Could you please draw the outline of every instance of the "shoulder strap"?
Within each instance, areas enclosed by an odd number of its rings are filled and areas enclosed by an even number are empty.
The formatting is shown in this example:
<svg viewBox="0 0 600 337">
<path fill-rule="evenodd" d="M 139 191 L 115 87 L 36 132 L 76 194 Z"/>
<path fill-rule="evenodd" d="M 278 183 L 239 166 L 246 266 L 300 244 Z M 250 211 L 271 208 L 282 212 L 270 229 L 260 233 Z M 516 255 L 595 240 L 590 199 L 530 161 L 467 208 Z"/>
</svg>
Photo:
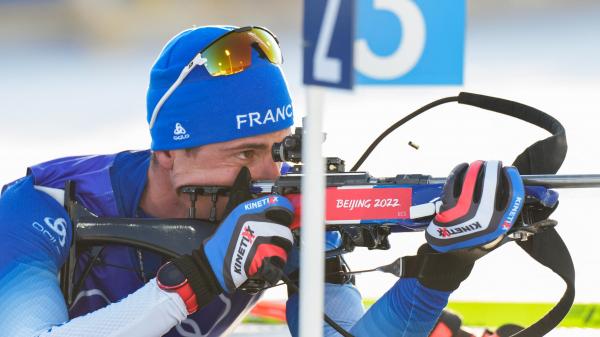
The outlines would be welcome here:
<svg viewBox="0 0 600 337">
<path fill-rule="evenodd" d="M 575 271 L 571 256 L 567 247 L 558 233 L 553 227 L 532 236 L 527 241 L 517 242 L 520 247 L 534 259 L 560 276 L 566 284 L 566 289 L 560 301 L 543 317 L 532 325 L 513 336 L 524 337 L 543 336 L 557 326 L 568 313 L 574 301 L 575 293 Z M 549 161 L 543 158 L 560 157 L 560 164 L 566 153 L 566 140 L 562 143 L 551 140 L 553 136 L 534 144 L 521 154 L 513 164 L 518 168 L 521 174 L 539 174 L 556 173 L 561 165 L 556 166 L 556 161 Z"/>
<path fill-rule="evenodd" d="M 559 121 L 544 112 L 523 104 L 498 98 L 462 92 L 459 96 L 458 102 L 471 105 L 505 114 L 525 121 L 547 130 L 552 135 L 531 145 L 517 157 L 513 164 L 522 175 L 531 174 L 555 174 L 563 163 L 567 152 L 567 144 L 565 130 Z M 565 281 L 567 287 L 560 301 L 545 316 L 529 327 L 512 336 L 514 337 L 532 337 L 543 336 L 557 326 L 567 314 L 574 301 L 575 289 L 574 283 L 575 273 L 573 262 L 567 247 L 554 228 L 550 228 L 533 236 L 526 241 L 518 242 L 519 246 L 538 262 L 553 271 Z"/>
<path fill-rule="evenodd" d="M 566 156 L 567 148 L 565 129 L 558 120 L 538 109 L 516 102 L 498 98 L 465 92 L 461 92 L 456 98 L 457 103 L 479 107 L 522 120 L 544 129 L 551 133 L 552 135 L 529 146 L 518 156 L 513 164 L 522 175 L 537 174 L 555 174 L 562 164 Z M 549 228 L 532 236 L 526 241 L 517 242 L 520 247 L 541 264 L 552 270 L 564 280 L 567 287 L 560 301 L 545 316 L 529 327 L 513 335 L 512 337 L 532 337 L 543 336 L 557 326 L 567 314 L 574 301 L 575 288 L 574 284 L 575 274 L 573 262 L 565 244 L 554 228 Z M 418 256 L 406 256 L 387 266 L 390 272 L 400 277 L 416 277 L 419 273 L 420 267 L 423 262 Z"/>
<path fill-rule="evenodd" d="M 532 337 L 543 336 L 557 326 L 567 314 L 573 304 L 575 295 L 575 272 L 573 262 L 566 246 L 560 236 L 553 227 L 533 236 L 528 240 L 523 242 L 518 242 L 519 246 L 538 262 L 550 269 L 563 279 L 567 287 L 560 301 L 543 317 L 531 326 L 513 336 L 518 337 Z"/>
<path fill-rule="evenodd" d="M 542 111 L 524 104 L 499 98 L 465 92 L 461 92 L 458 96 L 458 103 L 469 105 L 492 111 L 519 119 L 544 129 L 552 134 L 550 137 L 536 142 L 525 149 L 516 159 L 513 165 L 518 168 L 521 174 L 555 174 L 562 164 L 566 156 L 567 150 L 567 145 L 565 129 L 560 122 L 553 117 Z"/>
</svg>

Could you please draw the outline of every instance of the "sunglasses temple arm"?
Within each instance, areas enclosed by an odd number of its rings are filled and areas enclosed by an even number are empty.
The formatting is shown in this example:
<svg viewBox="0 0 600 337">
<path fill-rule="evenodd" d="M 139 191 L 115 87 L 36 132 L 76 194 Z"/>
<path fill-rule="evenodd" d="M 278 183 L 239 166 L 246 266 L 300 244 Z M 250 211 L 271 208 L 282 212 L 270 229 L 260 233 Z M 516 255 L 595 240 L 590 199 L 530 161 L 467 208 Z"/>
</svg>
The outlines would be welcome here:
<svg viewBox="0 0 600 337">
<path fill-rule="evenodd" d="M 177 79 L 169 88 L 161 98 L 154 108 L 149 125 L 149 128 L 152 129 L 153 127 L 159 111 L 166 101 L 172 94 L 174 91 L 183 81 L 195 67 L 205 64 L 207 61 L 207 59 L 202 57 L 199 52 L 194 58 L 181 72 Z"/>
</svg>

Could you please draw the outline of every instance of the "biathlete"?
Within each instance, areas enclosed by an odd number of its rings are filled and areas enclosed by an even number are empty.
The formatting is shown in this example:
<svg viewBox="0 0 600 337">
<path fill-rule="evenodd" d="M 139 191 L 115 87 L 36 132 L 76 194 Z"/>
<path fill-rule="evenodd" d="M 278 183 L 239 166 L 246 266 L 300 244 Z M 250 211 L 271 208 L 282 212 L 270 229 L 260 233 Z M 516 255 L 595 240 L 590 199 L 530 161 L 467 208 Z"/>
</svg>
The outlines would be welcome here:
<svg viewBox="0 0 600 337">
<path fill-rule="evenodd" d="M 271 195 L 254 198 L 247 189 L 250 179 L 275 180 L 283 168 L 271 158 L 271 146 L 289 134 L 293 121 L 293 107 L 281 67 L 282 58 L 277 39 L 269 30 L 258 27 L 207 26 L 184 30 L 166 44 L 152 67 L 147 95 L 147 116 L 152 142 L 150 150 L 61 158 L 29 167 L 25 177 L 4 186 L 0 201 L 0 328 L 2 336 L 218 336 L 231 332 L 262 294 L 252 294 L 239 289 L 249 278 L 275 284 L 283 273 L 291 274 L 298 270 L 297 245 L 289 228 L 294 209 L 286 197 Z M 212 210 L 219 223 L 215 233 L 193 252 L 172 261 L 149 251 L 117 244 L 90 248 L 78 254 L 74 277 L 77 289 L 71 307 L 66 306 L 57 277 L 73 243 L 71 223 L 62 203 L 61 191 L 67 181 L 76 182 L 76 200 L 96 215 L 111 217 L 186 218 L 191 199 L 180 190 L 187 185 L 232 186 L 230 197 L 220 198 L 214 209 L 209 197 L 199 197 L 195 204 L 198 218 L 209 218 Z M 424 262 L 418 277 L 400 279 L 365 313 L 358 290 L 349 280 L 326 282 L 326 313 L 336 322 L 355 336 L 428 336 L 451 294 L 470 273 L 474 260 L 457 258 L 451 254 L 441 254 L 436 263 Z M 477 162 L 457 167 L 446 186 L 442 214 L 432 225 L 439 227 L 477 220 L 495 228 L 499 226 L 507 209 L 506 197 L 523 191 L 520 178 L 498 162 Z M 287 301 L 287 320 L 292 335 L 297 335 L 298 294 L 292 294 Z M 328 248 L 336 248 L 336 234 L 328 234 Z M 339 333 L 324 322 L 325 334 L 330 337 Z M 419 254 L 432 251 L 429 246 L 423 246 Z"/>
</svg>

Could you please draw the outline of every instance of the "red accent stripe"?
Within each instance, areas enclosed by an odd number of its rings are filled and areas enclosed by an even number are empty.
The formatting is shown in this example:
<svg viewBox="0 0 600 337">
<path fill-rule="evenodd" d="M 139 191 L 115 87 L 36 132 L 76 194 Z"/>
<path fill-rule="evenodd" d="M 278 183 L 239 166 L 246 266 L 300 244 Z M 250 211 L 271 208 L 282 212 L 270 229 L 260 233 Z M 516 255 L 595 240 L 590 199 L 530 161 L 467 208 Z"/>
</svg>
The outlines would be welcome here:
<svg viewBox="0 0 600 337">
<path fill-rule="evenodd" d="M 276 256 L 280 258 L 285 262 L 287 261 L 287 253 L 284 249 L 279 246 L 272 244 L 260 244 L 256 251 L 251 264 L 248 272 L 248 276 L 250 277 L 256 274 L 260 268 L 264 259 L 268 257 Z"/>
<path fill-rule="evenodd" d="M 198 310 L 198 306 L 197 299 L 196 295 L 190 285 L 186 280 L 185 284 L 175 290 L 185 303 L 188 314 L 192 314 Z"/>
<path fill-rule="evenodd" d="M 449 223 L 467 214 L 473 199 L 474 190 L 478 174 L 484 162 L 482 161 L 475 161 L 470 165 L 466 174 L 461 193 L 457 204 L 452 208 L 438 214 L 435 218 L 436 221 L 442 223 Z"/>
</svg>

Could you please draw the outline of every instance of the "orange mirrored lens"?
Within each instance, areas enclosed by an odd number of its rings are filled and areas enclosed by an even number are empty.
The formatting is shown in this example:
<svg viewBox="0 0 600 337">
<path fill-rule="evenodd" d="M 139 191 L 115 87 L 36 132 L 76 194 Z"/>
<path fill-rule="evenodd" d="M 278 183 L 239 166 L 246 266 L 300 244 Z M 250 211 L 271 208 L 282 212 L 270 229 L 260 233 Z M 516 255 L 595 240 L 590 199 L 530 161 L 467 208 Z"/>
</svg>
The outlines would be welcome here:
<svg viewBox="0 0 600 337">
<path fill-rule="evenodd" d="M 213 76 L 231 75 L 242 71 L 251 65 L 252 57 L 252 48 L 259 48 L 261 53 L 272 63 L 280 64 L 282 59 L 280 50 L 277 42 L 271 34 L 262 29 L 257 28 L 253 28 L 248 31 L 231 33 L 216 41 L 200 54 L 207 59 L 205 66 L 209 73 Z"/>
<path fill-rule="evenodd" d="M 257 28 L 253 28 L 251 32 L 257 37 L 259 41 L 258 44 L 261 49 L 266 57 L 268 58 L 271 63 L 278 64 L 282 64 L 282 57 L 280 48 L 278 43 L 272 34 L 263 29 Z"/>
</svg>

